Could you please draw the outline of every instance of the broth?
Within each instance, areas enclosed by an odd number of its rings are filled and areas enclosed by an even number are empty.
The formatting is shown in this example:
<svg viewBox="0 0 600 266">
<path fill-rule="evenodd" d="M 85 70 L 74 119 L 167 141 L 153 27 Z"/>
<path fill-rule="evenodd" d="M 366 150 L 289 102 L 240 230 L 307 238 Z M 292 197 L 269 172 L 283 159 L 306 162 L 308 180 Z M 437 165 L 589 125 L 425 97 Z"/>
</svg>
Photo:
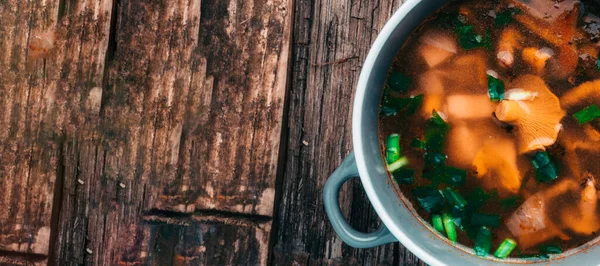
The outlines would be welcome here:
<svg viewBox="0 0 600 266">
<path fill-rule="evenodd" d="M 600 210 L 596 202 L 599 196 L 600 148 L 600 90 L 600 67 L 598 38 L 600 25 L 593 6 L 584 6 L 585 2 L 568 0 L 562 1 L 530 0 L 480 1 L 452 1 L 419 26 L 399 52 L 391 68 L 384 94 L 379 124 L 383 156 L 397 189 L 411 201 L 420 216 L 431 223 L 433 216 L 448 215 L 456 227 L 458 243 L 473 247 L 483 225 L 491 232 L 491 251 L 478 253 L 492 255 L 505 239 L 515 239 L 517 247 L 510 256 L 547 258 L 581 245 L 597 237 L 600 230 Z M 432 197 L 438 200 L 434 207 L 425 205 L 431 203 Z M 458 193 L 467 203 L 452 198 Z M 445 237 L 449 234 L 444 227 L 439 233 Z M 398 133 L 399 138 L 389 137 Z"/>
</svg>

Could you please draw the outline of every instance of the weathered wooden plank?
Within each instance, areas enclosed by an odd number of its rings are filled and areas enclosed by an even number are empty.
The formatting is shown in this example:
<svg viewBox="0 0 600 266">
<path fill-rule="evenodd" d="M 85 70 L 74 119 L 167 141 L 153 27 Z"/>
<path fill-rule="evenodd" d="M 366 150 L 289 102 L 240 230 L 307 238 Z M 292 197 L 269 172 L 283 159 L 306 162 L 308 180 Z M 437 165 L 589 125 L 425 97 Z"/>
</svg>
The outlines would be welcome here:
<svg viewBox="0 0 600 266">
<path fill-rule="evenodd" d="M 144 232 L 145 238 L 143 242 L 149 244 L 140 252 L 147 253 L 146 265 L 266 265 L 268 254 L 268 238 L 270 230 L 270 222 L 229 219 L 221 217 L 210 216 L 206 217 L 200 216 L 174 220 L 169 218 L 153 217 L 148 217 L 149 223 L 144 226 Z"/>
<path fill-rule="evenodd" d="M 0 199 L 0 206 L 7 211 L 0 212 L 0 249 L 48 255 L 51 236 L 51 222 L 55 185 L 60 165 L 60 143 L 64 135 L 75 131 L 86 119 L 79 103 L 85 101 L 90 91 L 101 85 L 109 28 L 112 1 L 72 1 L 65 7 L 73 10 L 68 17 L 62 17 L 60 1 L 3 1 L 0 7 L 0 40 L 0 49 L 5 52 L 0 61 L 1 114 L 0 123 L 0 186 L 5 192 Z M 44 60 L 34 60 L 26 55 L 32 52 L 28 47 L 29 42 L 44 32 L 56 32 L 55 50 Z"/>
<path fill-rule="evenodd" d="M 32 175 L 34 160 L 38 160 L 40 145 L 53 145 L 51 140 L 45 143 L 38 138 L 37 124 L 44 111 L 40 109 L 42 100 L 43 78 L 37 73 L 27 70 L 27 43 L 32 33 L 52 27 L 54 23 L 48 18 L 47 13 L 53 13 L 54 6 L 24 1 L 6 1 L 1 5 L 0 30 L 0 48 L 3 52 L 0 61 L 0 131 L 0 186 L 3 192 L 0 198 L 0 206 L 3 210 L 0 214 L 0 250 L 4 250 L 47 254 L 50 229 L 54 176 L 52 172 L 53 153 L 45 154 L 49 160 L 37 163 L 44 165 L 43 172 L 38 175 Z"/>
<path fill-rule="evenodd" d="M 24 258 L 21 256 L 13 255 L 15 256 L 0 255 L 0 265 L 5 266 L 38 266 L 47 265 L 47 259 L 33 258 Z"/>
<path fill-rule="evenodd" d="M 150 258 L 147 249 L 150 232 L 142 217 L 149 214 L 166 212 L 178 219 L 183 214 L 207 209 L 266 218 L 261 229 L 235 229 L 251 238 L 268 238 L 273 205 L 274 183 L 287 71 L 291 19 L 288 14 L 292 2 L 287 0 L 221 1 L 181 0 L 175 1 L 138 1 L 120 0 L 113 7 L 113 42 L 108 43 L 107 72 L 99 91 L 89 92 L 91 100 L 79 101 L 80 105 L 99 112 L 82 114 L 88 118 L 74 133 L 67 132 L 60 143 L 61 215 L 58 221 L 57 244 L 51 261 L 60 265 L 90 265 L 142 264 L 165 258 Z M 235 259 L 259 258 L 258 263 L 265 261 L 267 246 L 265 242 L 257 246 L 243 247 L 248 253 Z M 173 232 L 184 238 L 188 231 L 178 229 Z M 205 241 L 217 241 L 209 238 L 219 235 L 207 234 Z"/>
<path fill-rule="evenodd" d="M 183 126 L 189 136 L 182 144 L 182 153 L 193 158 L 194 163 L 179 165 L 184 173 L 182 177 L 190 188 L 189 196 L 197 209 L 214 209 L 271 216 L 273 212 L 274 187 L 283 113 L 283 105 L 287 75 L 291 34 L 291 0 L 258 0 L 248 1 L 231 0 L 227 1 L 203 1 L 199 41 L 197 50 L 201 68 L 207 71 L 193 76 L 192 82 L 212 80 L 211 88 L 205 88 L 198 95 L 198 89 L 194 93 L 200 100 L 197 113 L 200 117 L 190 117 L 190 123 Z"/>
<path fill-rule="evenodd" d="M 386 21 L 400 5 L 400 1 L 386 0 L 371 1 L 301 0 L 296 1 L 294 27 L 291 90 L 289 96 L 289 111 L 287 157 L 283 176 L 281 198 L 276 219 L 272 260 L 275 265 L 415 265 L 419 262 L 399 244 L 392 244 L 373 249 L 357 250 L 342 244 L 333 231 L 324 212 L 321 191 L 326 179 L 352 148 L 351 139 L 351 113 L 352 97 L 362 64 L 375 37 Z M 378 219 L 369 206 L 360 183 L 357 179 L 342 190 L 340 202 L 352 225 L 363 231 L 372 231 L 378 227 Z"/>
</svg>

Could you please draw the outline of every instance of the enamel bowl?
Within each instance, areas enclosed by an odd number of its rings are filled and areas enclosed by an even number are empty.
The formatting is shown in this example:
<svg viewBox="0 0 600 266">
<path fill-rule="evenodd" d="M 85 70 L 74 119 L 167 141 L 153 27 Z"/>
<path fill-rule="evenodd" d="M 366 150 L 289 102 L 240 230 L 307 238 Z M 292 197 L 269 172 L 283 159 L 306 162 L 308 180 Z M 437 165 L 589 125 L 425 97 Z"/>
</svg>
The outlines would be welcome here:
<svg viewBox="0 0 600 266">
<path fill-rule="evenodd" d="M 590 243 L 547 260 L 496 259 L 490 256 L 483 258 L 475 256 L 469 247 L 451 244 L 446 238 L 436 233 L 427 222 L 416 216 L 412 206 L 408 200 L 396 192 L 388 177 L 381 154 L 378 136 L 378 119 L 380 99 L 389 68 L 398 51 L 414 29 L 428 16 L 448 1 L 440 0 L 407 0 L 387 23 L 373 45 L 364 64 L 357 87 L 353 111 L 352 128 L 354 152 L 349 155 L 328 180 L 324 189 L 324 204 L 331 223 L 339 237 L 350 246 L 361 248 L 368 248 L 398 241 L 425 262 L 431 265 L 508 265 L 521 264 L 558 266 L 559 265 L 600 265 L 600 246 Z M 364 188 L 372 205 L 382 221 L 382 228 L 375 232 L 369 233 L 358 232 L 350 226 L 343 216 L 338 203 L 339 190 L 343 183 L 354 177 L 360 177 Z"/>
</svg>

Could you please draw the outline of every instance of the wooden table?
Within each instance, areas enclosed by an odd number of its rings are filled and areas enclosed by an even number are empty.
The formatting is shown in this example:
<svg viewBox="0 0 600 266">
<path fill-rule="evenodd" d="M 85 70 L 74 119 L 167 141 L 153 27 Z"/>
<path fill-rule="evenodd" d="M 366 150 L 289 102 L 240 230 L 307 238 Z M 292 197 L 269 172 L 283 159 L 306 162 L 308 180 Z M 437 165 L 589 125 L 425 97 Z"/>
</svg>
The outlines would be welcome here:
<svg viewBox="0 0 600 266">
<path fill-rule="evenodd" d="M 0 265 L 265 265 L 410 265 L 423 264 L 398 243 L 361 251 L 346 246 L 335 235 L 323 210 L 321 191 L 326 178 L 352 149 L 350 127 L 353 92 L 366 54 L 382 26 L 402 2 L 391 0 L 0 0 L 0 207 Z M 352 225 L 365 232 L 377 228 L 379 222 L 357 180 L 344 188 L 340 199 Z M 28 56 L 28 41 L 46 31 L 56 31 L 56 50 L 43 60 L 32 61 Z"/>
</svg>

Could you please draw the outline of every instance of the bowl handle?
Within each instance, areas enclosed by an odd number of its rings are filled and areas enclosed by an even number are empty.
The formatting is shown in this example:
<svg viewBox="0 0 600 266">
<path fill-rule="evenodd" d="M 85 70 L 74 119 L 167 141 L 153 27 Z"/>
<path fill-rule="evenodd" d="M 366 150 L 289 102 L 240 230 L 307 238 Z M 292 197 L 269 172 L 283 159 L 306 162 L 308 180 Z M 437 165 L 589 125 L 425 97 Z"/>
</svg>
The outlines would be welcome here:
<svg viewBox="0 0 600 266">
<path fill-rule="evenodd" d="M 346 181 L 359 176 L 353 151 L 333 173 L 326 182 L 323 193 L 325 210 L 335 231 L 342 240 L 349 245 L 356 248 L 370 248 L 397 241 L 397 240 L 383 224 L 380 229 L 371 233 L 363 233 L 356 230 L 347 222 L 339 206 L 339 191 L 341 187 Z"/>
</svg>

